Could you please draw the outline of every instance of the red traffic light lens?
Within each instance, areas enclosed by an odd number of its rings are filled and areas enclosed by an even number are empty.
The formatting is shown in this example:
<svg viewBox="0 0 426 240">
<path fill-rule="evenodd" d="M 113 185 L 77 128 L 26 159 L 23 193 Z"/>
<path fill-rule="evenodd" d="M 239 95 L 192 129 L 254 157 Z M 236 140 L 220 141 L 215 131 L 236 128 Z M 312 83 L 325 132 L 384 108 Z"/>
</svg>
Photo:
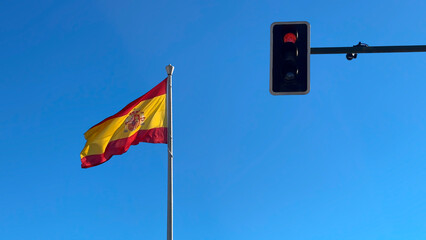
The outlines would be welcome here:
<svg viewBox="0 0 426 240">
<path fill-rule="evenodd" d="M 289 33 L 285 34 L 283 38 L 284 42 L 284 43 L 291 42 L 291 43 L 295 43 L 297 38 L 295 37 L 297 36 L 293 33 Z"/>
</svg>

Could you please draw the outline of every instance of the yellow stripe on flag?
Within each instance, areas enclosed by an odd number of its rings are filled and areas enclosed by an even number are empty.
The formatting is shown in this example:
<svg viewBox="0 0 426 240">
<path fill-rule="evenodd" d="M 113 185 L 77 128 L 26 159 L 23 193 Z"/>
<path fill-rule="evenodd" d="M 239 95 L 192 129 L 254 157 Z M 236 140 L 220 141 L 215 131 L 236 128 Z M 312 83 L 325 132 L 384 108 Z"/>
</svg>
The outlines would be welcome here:
<svg viewBox="0 0 426 240">
<path fill-rule="evenodd" d="M 81 153 L 81 158 L 86 156 L 100 154 L 104 153 L 109 142 L 120 139 L 127 138 L 138 132 L 140 130 L 145 130 L 155 128 L 167 127 L 166 110 L 166 95 L 164 94 L 141 102 L 131 111 L 127 114 L 116 118 L 110 119 L 88 130 L 85 135 L 87 142 Z M 143 112 L 145 119 L 141 125 L 134 129 L 126 129 L 125 121 L 133 111 L 138 111 Z"/>
</svg>

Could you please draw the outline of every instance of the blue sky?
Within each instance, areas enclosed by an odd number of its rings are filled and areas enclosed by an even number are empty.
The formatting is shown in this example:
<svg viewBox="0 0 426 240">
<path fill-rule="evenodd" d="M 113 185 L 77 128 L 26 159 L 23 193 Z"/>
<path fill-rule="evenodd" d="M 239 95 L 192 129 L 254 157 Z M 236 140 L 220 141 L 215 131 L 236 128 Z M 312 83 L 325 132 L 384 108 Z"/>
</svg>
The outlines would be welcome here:
<svg viewBox="0 0 426 240">
<path fill-rule="evenodd" d="M 166 239 L 167 154 L 165 145 L 141 144 L 97 167 L 81 170 L 79 154 L 85 143 L 83 133 L 93 125 L 118 111 L 128 103 L 145 93 L 166 77 L 165 65 L 174 64 L 174 152 L 175 156 L 174 239 L 293 239 L 297 240 L 426 239 L 426 164 L 425 123 L 426 53 L 361 54 L 354 61 L 347 61 L 344 55 L 311 55 L 311 92 L 304 96 L 272 96 L 269 92 L 269 24 L 278 21 L 309 21 L 311 25 L 311 47 L 350 46 L 362 41 L 372 46 L 426 44 L 425 1 L 214 1 L 3 1 L 0 5 L 0 96 L 1 106 L 0 231 L 0 239 Z"/>
</svg>

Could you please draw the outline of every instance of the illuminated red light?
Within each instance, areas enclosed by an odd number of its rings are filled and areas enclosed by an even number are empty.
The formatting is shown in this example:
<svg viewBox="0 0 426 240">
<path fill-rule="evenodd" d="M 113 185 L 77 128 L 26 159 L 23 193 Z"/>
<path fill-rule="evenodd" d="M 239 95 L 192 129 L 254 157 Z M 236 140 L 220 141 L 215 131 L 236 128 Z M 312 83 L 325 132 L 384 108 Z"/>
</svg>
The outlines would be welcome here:
<svg viewBox="0 0 426 240">
<path fill-rule="evenodd" d="M 297 39 L 295 34 L 291 33 L 287 33 L 287 35 L 286 33 L 283 39 L 285 44 L 286 43 L 288 42 L 295 43 Z"/>
</svg>

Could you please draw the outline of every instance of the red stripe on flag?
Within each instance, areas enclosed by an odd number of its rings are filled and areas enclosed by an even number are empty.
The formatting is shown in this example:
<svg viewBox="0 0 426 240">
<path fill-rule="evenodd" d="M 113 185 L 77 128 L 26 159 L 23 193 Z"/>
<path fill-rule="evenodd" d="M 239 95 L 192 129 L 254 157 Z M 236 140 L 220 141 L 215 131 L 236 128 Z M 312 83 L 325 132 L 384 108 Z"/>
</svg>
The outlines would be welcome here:
<svg viewBox="0 0 426 240">
<path fill-rule="evenodd" d="M 141 130 L 131 136 L 127 138 L 115 140 L 110 142 L 107 146 L 105 151 L 103 154 L 93 155 L 87 156 L 81 159 L 82 164 L 81 165 L 82 168 L 89 168 L 103 163 L 110 159 L 114 155 L 120 155 L 124 153 L 128 150 L 131 145 L 136 145 L 141 142 L 154 143 L 167 143 L 167 128 L 155 128 L 147 130 Z"/>
</svg>

